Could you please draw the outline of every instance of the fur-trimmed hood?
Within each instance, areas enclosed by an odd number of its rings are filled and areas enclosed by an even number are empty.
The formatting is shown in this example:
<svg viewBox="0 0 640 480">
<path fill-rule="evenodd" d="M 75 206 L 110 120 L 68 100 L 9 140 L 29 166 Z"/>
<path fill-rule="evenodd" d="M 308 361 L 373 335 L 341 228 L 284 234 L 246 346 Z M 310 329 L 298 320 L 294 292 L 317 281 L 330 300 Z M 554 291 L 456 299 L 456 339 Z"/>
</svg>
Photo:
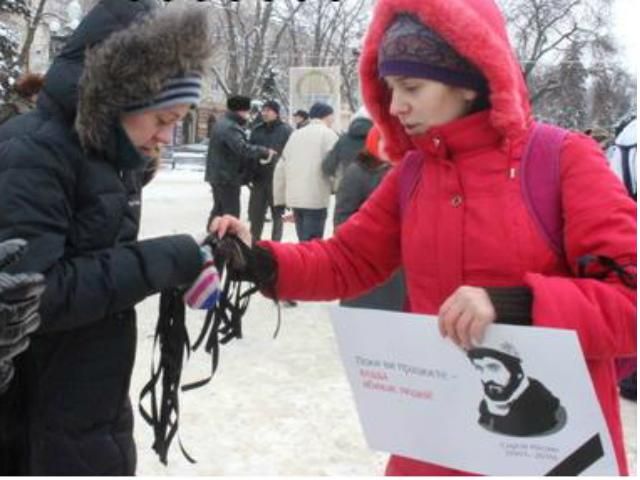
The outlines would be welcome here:
<svg viewBox="0 0 640 480">
<path fill-rule="evenodd" d="M 187 72 L 196 72 L 204 75 L 212 52 L 211 32 L 209 18 L 204 7 L 191 7 L 187 9 L 182 7 L 158 9 L 139 22 L 113 34 L 86 54 L 84 70 L 79 84 L 78 105 L 75 126 L 84 149 L 102 150 L 106 146 L 120 115 L 126 106 L 150 99 L 160 92 L 166 80 Z"/>
<path fill-rule="evenodd" d="M 528 93 L 520 66 L 510 45 L 503 17 L 493 0 L 377 0 L 372 21 L 366 36 L 360 66 L 363 100 L 374 121 L 380 128 L 385 141 L 386 149 L 395 161 L 399 161 L 407 151 L 415 148 L 397 119 L 389 114 L 390 92 L 379 77 L 378 68 L 378 49 L 385 31 L 399 13 L 411 13 L 444 38 L 458 52 L 473 63 L 488 80 L 492 107 L 490 119 L 493 126 L 513 148 L 519 148 L 523 143 L 532 120 Z"/>
<path fill-rule="evenodd" d="M 85 59 L 85 53 L 92 47 L 102 42 L 114 32 L 123 29 L 158 7 L 154 0 L 123 1 L 119 0 L 100 0 L 86 15 L 67 41 L 62 50 L 55 58 L 53 63 L 46 73 L 43 89 L 38 97 L 38 105 L 48 111 L 48 104 L 53 104 L 60 113 L 72 123 L 77 112 L 78 85 L 82 72 Z"/>
</svg>

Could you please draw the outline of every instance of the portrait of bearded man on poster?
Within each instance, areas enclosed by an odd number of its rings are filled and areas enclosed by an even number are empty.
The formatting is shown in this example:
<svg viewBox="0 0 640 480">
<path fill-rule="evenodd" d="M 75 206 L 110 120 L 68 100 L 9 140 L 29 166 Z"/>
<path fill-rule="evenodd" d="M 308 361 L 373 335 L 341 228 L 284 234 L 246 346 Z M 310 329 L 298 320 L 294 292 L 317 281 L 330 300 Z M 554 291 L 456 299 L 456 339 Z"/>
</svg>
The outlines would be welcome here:
<svg viewBox="0 0 640 480">
<path fill-rule="evenodd" d="M 525 375 L 520 356 L 512 344 L 505 342 L 500 345 L 499 349 L 484 347 L 470 349 L 466 354 L 480 376 L 484 391 L 484 398 L 480 401 L 478 423 L 487 430 L 506 435 L 524 437 L 545 435 L 559 431 L 566 424 L 567 414 L 559 399 L 552 394 L 540 381 Z"/>
</svg>

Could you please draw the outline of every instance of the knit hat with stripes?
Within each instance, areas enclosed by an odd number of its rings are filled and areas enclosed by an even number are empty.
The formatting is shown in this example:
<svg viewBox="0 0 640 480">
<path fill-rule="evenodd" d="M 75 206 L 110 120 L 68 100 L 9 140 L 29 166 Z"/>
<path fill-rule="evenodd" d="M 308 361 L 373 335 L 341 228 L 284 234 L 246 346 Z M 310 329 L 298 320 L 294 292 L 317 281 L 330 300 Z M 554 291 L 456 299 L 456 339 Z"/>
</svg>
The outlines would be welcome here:
<svg viewBox="0 0 640 480">
<path fill-rule="evenodd" d="M 123 110 L 127 113 L 143 113 L 152 110 L 157 110 L 167 108 L 181 104 L 190 104 L 196 106 L 199 104 L 202 94 L 203 79 L 201 75 L 197 73 L 188 73 L 181 76 L 172 78 L 166 81 L 163 86 L 161 91 L 151 99 L 129 105 Z"/>
</svg>

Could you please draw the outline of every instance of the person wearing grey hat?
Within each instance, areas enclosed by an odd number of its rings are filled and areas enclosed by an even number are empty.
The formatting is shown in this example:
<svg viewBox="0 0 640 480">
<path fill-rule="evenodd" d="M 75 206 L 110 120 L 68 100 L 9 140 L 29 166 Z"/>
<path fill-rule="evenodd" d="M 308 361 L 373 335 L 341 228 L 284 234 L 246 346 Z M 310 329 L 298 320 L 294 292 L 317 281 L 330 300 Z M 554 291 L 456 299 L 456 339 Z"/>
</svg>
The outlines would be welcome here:
<svg viewBox="0 0 640 480">
<path fill-rule="evenodd" d="M 100 0 L 81 22 L 48 71 L 34 111 L 15 118 L 0 127 L 0 241 L 22 237 L 30 249 L 5 273 L 36 272 L 43 275 L 46 288 L 40 304 L 40 323 L 28 349 L 15 358 L 15 376 L 6 393 L 0 397 L 0 472 L 5 475 L 134 475 L 136 468 L 136 449 L 133 436 L 133 413 L 128 395 L 137 339 L 135 305 L 154 293 L 194 282 L 206 263 L 199 243 L 190 235 L 170 235 L 138 241 L 143 177 L 150 157 L 172 140 L 175 125 L 200 101 L 203 77 L 211 55 L 210 30 L 207 17 L 201 9 L 157 8 L 154 0 Z"/>
</svg>

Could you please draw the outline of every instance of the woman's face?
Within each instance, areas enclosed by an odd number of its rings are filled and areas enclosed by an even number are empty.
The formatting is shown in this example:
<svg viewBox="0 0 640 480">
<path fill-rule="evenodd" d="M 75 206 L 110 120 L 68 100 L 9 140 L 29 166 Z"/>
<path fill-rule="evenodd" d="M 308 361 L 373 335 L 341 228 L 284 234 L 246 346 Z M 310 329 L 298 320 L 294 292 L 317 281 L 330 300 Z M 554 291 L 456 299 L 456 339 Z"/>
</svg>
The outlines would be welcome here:
<svg viewBox="0 0 640 480">
<path fill-rule="evenodd" d="M 411 77 L 397 76 L 386 76 L 384 79 L 391 92 L 390 114 L 398 118 L 406 133 L 411 136 L 423 134 L 432 127 L 443 125 L 466 115 L 471 110 L 471 105 L 477 96 L 475 91 L 468 89 L 450 86 L 434 80 Z"/>
<path fill-rule="evenodd" d="M 169 144 L 171 142 L 173 131 L 177 122 L 185 116 L 190 109 L 190 105 L 186 104 L 182 104 L 163 109 L 155 110 L 139 113 L 123 114 L 121 118 L 121 123 L 130 140 L 137 149 L 143 154 L 147 156 L 152 156 L 153 152 L 160 146 Z"/>
</svg>

